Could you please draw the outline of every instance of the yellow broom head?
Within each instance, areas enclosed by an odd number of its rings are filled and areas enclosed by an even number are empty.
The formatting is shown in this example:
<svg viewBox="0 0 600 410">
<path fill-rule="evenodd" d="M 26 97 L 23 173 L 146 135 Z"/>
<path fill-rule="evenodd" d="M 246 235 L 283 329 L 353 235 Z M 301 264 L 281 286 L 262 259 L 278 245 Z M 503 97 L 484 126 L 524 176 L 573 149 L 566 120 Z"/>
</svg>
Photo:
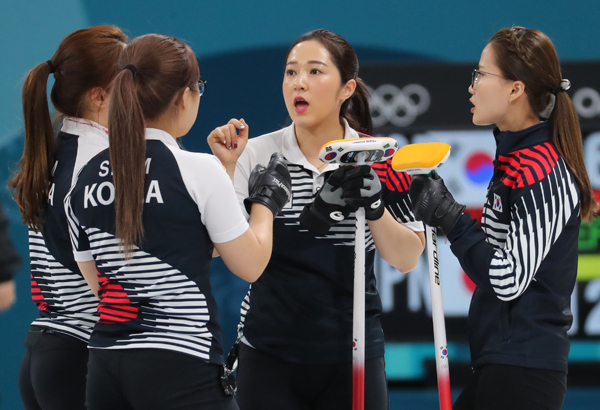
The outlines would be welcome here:
<svg viewBox="0 0 600 410">
<path fill-rule="evenodd" d="M 438 142 L 431 142 L 427 143 L 408 144 L 400 148 L 392 159 L 392 166 L 394 170 L 404 172 L 412 175 L 419 174 L 426 174 L 436 169 L 444 163 L 449 156 L 451 148 L 449 144 Z"/>
</svg>

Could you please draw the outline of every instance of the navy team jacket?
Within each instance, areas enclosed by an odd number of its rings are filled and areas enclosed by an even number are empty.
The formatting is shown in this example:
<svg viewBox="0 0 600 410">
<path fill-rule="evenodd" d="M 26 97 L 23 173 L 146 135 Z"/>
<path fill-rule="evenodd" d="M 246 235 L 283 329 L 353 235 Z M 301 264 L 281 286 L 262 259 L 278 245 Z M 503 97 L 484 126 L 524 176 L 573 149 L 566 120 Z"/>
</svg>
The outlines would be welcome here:
<svg viewBox="0 0 600 410">
<path fill-rule="evenodd" d="M 570 299 L 576 281 L 580 216 L 579 188 L 571 172 L 549 141 L 550 125 L 542 122 L 519 132 L 494 132 L 497 144 L 493 176 L 489 186 L 480 227 L 468 214 L 463 215 L 448 236 L 453 253 L 457 256 L 463 269 L 476 285 L 469 312 L 469 334 L 472 364 L 474 368 L 490 363 L 512 365 L 534 368 L 567 371 L 567 361 L 570 345 L 567 334 L 572 322 Z"/>
</svg>

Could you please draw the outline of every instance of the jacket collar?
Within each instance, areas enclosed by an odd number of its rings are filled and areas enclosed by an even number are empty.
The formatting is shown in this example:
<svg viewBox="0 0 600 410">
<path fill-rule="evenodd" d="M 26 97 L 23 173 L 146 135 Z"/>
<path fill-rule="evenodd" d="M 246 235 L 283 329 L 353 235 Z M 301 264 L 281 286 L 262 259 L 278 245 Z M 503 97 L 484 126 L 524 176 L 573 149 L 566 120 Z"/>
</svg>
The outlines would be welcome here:
<svg viewBox="0 0 600 410">
<path fill-rule="evenodd" d="M 145 136 L 146 140 L 157 140 L 162 141 L 165 145 L 173 147 L 180 148 L 175 138 L 165 131 L 159 129 L 153 128 L 146 128 Z"/>
<path fill-rule="evenodd" d="M 61 131 L 65 133 L 80 136 L 88 136 L 93 138 L 97 138 L 108 141 L 108 129 L 105 127 L 93 121 L 87 119 L 74 117 L 64 117 Z"/>
<path fill-rule="evenodd" d="M 510 131 L 505 131 L 501 132 L 497 127 L 493 131 L 497 146 L 497 154 L 505 155 L 518 150 L 546 142 L 549 140 L 550 132 L 550 125 L 544 121 L 522 130 L 514 132 Z"/>
<path fill-rule="evenodd" d="M 62 126 L 61 131 L 70 134 L 82 136 L 89 136 L 102 139 L 108 141 L 108 129 L 93 121 L 81 118 L 71 117 L 65 117 Z M 148 140 L 159 140 L 166 144 L 164 145 L 180 148 L 175 138 L 165 131 L 153 128 L 145 128 L 145 138 Z"/>
</svg>

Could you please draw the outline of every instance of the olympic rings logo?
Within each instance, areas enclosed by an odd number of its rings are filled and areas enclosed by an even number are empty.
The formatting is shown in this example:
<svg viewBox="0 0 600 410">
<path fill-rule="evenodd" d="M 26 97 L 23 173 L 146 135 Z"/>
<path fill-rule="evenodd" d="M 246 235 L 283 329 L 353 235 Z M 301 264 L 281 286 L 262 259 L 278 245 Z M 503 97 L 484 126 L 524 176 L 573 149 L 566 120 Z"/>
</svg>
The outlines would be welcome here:
<svg viewBox="0 0 600 410">
<path fill-rule="evenodd" d="M 586 118 L 592 118 L 600 114 L 600 94 L 594 89 L 589 87 L 585 87 L 578 90 L 573 96 L 572 100 L 575 106 L 577 112 L 581 117 Z"/>
<path fill-rule="evenodd" d="M 373 126 L 380 127 L 388 123 L 398 127 L 404 127 L 410 125 L 416 120 L 417 116 L 426 112 L 430 105 L 431 100 L 430 95 L 426 88 L 418 84 L 408 84 L 401 89 L 394 85 L 390 84 L 383 84 L 374 90 L 367 86 L 370 96 L 370 108 Z"/>
</svg>

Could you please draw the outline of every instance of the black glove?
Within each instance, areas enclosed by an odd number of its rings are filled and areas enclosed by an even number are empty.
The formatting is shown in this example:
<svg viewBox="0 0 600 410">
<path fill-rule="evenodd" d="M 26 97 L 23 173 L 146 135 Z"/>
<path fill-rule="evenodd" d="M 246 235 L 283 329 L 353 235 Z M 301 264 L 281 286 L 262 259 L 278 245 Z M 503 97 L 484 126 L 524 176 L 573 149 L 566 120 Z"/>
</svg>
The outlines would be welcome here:
<svg viewBox="0 0 600 410">
<path fill-rule="evenodd" d="M 274 217 L 280 212 L 283 207 L 292 197 L 291 190 L 291 177 L 287 165 L 284 161 L 283 156 L 279 153 L 273 153 L 267 168 L 260 164 L 256 165 L 251 174 L 248 181 L 249 197 L 243 200 L 246 209 L 249 215 L 253 203 L 257 202 L 262 204 L 269 208 L 273 213 Z"/>
<path fill-rule="evenodd" d="M 381 183 L 377 174 L 369 165 L 362 165 L 354 167 L 347 171 L 341 184 L 343 191 L 342 196 L 348 204 L 356 208 L 361 207 L 365 209 L 365 216 L 367 220 L 377 220 L 381 218 L 385 210 L 385 206 L 382 200 L 382 194 Z"/>
<path fill-rule="evenodd" d="M 446 187 L 441 177 L 435 171 L 431 171 L 431 177 L 420 175 L 413 177 L 409 190 L 410 197 L 415 217 L 427 225 L 438 228 L 441 235 L 446 236 L 452 229 L 465 210 L 466 206 L 456 202 L 451 194 Z"/>
<path fill-rule="evenodd" d="M 347 204 L 342 197 L 341 183 L 345 174 L 351 167 L 341 166 L 329 176 L 325 184 L 318 193 L 314 200 L 311 204 L 305 206 L 300 216 L 299 220 L 301 224 L 312 232 L 318 235 L 324 235 L 329 231 L 332 226 L 337 224 L 346 218 L 352 212 L 357 209 Z"/>
</svg>

